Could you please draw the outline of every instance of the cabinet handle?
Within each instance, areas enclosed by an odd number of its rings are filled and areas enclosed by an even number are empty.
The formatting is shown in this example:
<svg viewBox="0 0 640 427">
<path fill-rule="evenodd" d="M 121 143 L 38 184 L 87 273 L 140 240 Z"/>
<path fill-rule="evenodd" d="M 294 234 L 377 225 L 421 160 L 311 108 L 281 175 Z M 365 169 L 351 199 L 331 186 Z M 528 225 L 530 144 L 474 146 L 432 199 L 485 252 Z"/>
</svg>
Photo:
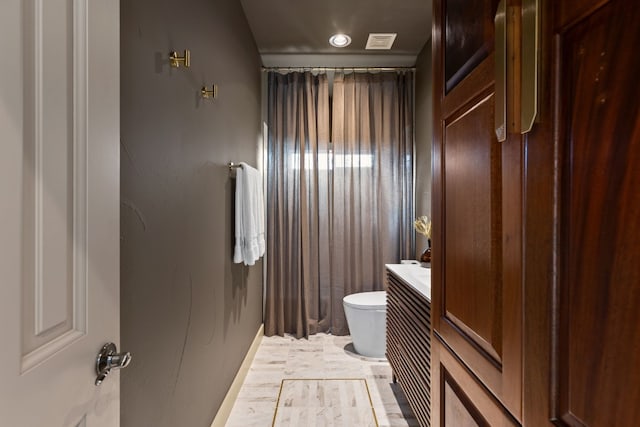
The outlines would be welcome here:
<svg viewBox="0 0 640 427">
<path fill-rule="evenodd" d="M 502 142 L 506 140 L 506 11 L 505 0 L 500 0 L 494 20 L 495 26 L 495 131 L 498 141 Z"/>
<path fill-rule="evenodd" d="M 539 60 L 538 55 L 539 45 L 539 0 L 522 0 L 522 64 L 521 87 L 522 91 L 521 96 L 521 134 L 528 133 L 532 129 L 537 115 L 538 105 L 538 84 Z"/>
</svg>

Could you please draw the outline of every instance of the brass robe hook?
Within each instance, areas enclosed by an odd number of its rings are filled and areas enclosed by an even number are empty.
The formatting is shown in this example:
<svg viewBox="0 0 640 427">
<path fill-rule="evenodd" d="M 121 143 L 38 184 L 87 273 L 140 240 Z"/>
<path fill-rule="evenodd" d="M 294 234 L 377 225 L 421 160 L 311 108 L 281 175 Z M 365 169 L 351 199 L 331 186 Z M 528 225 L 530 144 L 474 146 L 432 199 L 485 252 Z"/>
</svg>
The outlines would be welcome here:
<svg viewBox="0 0 640 427">
<path fill-rule="evenodd" d="M 202 87 L 201 92 L 202 98 L 207 99 L 215 99 L 217 96 L 217 87 L 216 85 L 212 85 L 211 91 L 205 86 Z"/>
<path fill-rule="evenodd" d="M 181 63 L 183 63 L 184 67 L 189 68 L 190 66 L 190 51 L 186 48 L 183 56 L 179 56 L 179 54 L 175 51 L 170 52 L 169 57 L 170 63 L 172 67 L 179 68 Z"/>
</svg>

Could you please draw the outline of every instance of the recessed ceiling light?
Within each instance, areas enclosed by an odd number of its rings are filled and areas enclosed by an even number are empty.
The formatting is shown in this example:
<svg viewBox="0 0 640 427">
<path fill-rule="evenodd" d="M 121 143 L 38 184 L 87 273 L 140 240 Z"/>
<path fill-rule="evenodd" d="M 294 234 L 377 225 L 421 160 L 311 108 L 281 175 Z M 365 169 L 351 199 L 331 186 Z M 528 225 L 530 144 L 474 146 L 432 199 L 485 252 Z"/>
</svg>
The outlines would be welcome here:
<svg viewBox="0 0 640 427">
<path fill-rule="evenodd" d="M 332 46 L 340 48 L 348 46 L 351 42 L 351 37 L 345 34 L 336 34 L 332 36 L 331 36 L 329 40 L 329 42 Z"/>
</svg>

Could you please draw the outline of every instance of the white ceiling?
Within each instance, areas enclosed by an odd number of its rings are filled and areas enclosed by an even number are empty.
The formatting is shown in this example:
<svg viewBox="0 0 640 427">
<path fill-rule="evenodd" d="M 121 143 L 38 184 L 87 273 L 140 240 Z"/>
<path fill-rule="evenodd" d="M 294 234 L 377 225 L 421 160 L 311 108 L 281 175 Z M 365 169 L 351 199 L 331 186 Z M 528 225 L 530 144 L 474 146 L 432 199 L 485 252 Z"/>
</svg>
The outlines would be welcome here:
<svg viewBox="0 0 640 427">
<path fill-rule="evenodd" d="M 431 36 L 431 0 L 240 0 L 265 66 L 297 67 L 312 66 L 360 66 L 364 67 L 387 66 L 413 66 L 417 56 Z M 394 32 L 398 35 L 391 51 L 368 51 L 364 50 L 369 33 L 381 33 Z M 352 37 L 352 45 L 341 49 L 330 46 L 328 40 L 331 35 L 340 32 L 348 34 Z"/>
</svg>

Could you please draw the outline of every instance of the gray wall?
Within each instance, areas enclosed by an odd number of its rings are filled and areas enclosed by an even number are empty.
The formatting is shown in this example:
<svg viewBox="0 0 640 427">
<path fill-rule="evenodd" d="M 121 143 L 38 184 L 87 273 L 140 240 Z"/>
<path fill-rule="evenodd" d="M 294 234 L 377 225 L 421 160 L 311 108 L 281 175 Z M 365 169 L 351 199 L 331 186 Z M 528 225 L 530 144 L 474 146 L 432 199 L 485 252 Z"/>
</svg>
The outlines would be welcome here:
<svg viewBox="0 0 640 427">
<path fill-rule="evenodd" d="M 233 182 L 226 166 L 227 161 L 257 163 L 261 96 L 259 56 L 239 2 L 235 0 L 163 0 L 121 0 L 121 274 L 122 348 L 133 353 L 133 362 L 122 374 L 122 427 L 209 427 L 261 323 L 262 315 L 262 261 L 251 268 L 232 264 Z M 192 65 L 190 69 L 170 69 L 167 59 L 168 51 L 191 49 Z M 219 98 L 213 101 L 201 100 L 198 93 L 204 83 L 219 85 Z"/>
<path fill-rule="evenodd" d="M 416 105 L 415 109 L 416 157 L 416 216 L 427 215 L 431 219 L 431 190 L 432 186 L 431 175 L 431 155 L 433 128 L 432 89 L 432 73 L 431 40 L 429 40 L 419 55 L 416 64 Z M 416 233 L 416 249 L 418 257 L 427 246 L 427 239 L 420 234 Z"/>
</svg>

